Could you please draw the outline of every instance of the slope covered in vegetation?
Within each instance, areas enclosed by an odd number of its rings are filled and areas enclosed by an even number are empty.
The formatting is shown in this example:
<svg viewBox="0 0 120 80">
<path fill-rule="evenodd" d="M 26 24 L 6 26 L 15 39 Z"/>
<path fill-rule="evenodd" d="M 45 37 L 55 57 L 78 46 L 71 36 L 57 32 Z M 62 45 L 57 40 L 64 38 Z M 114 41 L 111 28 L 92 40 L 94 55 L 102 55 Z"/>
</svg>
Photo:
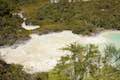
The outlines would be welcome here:
<svg viewBox="0 0 120 80">
<path fill-rule="evenodd" d="M 34 23 L 38 24 L 42 27 L 39 30 L 39 32 L 47 32 L 56 31 L 67 30 L 71 30 L 75 33 L 89 34 L 92 32 L 100 31 L 102 29 L 118 29 L 119 31 L 120 26 L 119 22 L 120 18 L 119 14 L 120 12 L 120 8 L 119 10 L 120 4 L 119 6 L 120 2 L 119 0 L 97 0 L 83 1 L 81 0 L 80 2 L 68 3 L 67 1 L 61 0 L 61 2 L 57 3 L 50 3 L 49 1 L 43 2 L 42 0 L 38 0 L 37 3 L 31 4 L 26 4 L 26 5 L 21 7 L 21 8 L 25 13 L 28 18 L 28 22 L 30 21 Z M 39 1 L 39 5 L 38 3 Z M 34 9 L 33 7 L 34 5 Z"/>
<path fill-rule="evenodd" d="M 1 23 L 0 37 L 0 45 L 8 44 L 12 44 L 16 41 L 20 39 L 24 39 L 29 36 L 29 31 L 27 31 L 22 28 L 21 29 L 21 24 L 23 21 L 18 16 L 12 15 L 15 11 L 16 12 L 22 11 L 25 17 L 27 17 L 27 23 L 37 24 L 40 25 L 40 28 L 36 30 L 32 31 L 35 32 L 37 32 L 41 34 L 46 33 L 59 31 L 66 30 L 70 30 L 78 34 L 82 34 L 86 35 L 86 34 L 90 35 L 91 33 L 98 32 L 105 29 L 115 29 L 119 30 L 120 26 L 120 21 L 119 23 L 120 18 L 119 13 L 120 15 L 120 1 L 118 0 L 98 0 L 82 1 L 71 3 L 65 2 L 67 1 L 62 0 L 58 3 L 50 3 L 50 1 L 48 0 L 29 0 L 25 1 L 21 0 L 11 0 L 13 1 L 5 0 L 1 0 L 0 3 L 0 19 Z"/>
<path fill-rule="evenodd" d="M 5 0 L 0 0 L 0 46 L 6 45 L 10 45 L 14 43 L 16 43 L 14 42 L 20 39 L 26 38 L 28 36 L 29 32 L 24 30 L 25 29 L 21 28 L 22 19 L 20 17 L 13 15 L 14 11 L 17 10 L 16 6 L 17 6 L 13 1 Z"/>
<path fill-rule="evenodd" d="M 1 60 L 0 61 L 0 80 L 48 80 L 47 77 L 48 79 L 47 74 L 48 73 L 40 73 L 30 74 L 26 72 L 23 70 L 23 66 L 22 66 L 18 64 L 7 64 L 5 61 Z"/>
<path fill-rule="evenodd" d="M 98 32 L 104 29 L 112 29 L 119 30 L 120 28 L 120 0 L 93 0 L 87 1 L 85 2 L 81 0 L 80 2 L 73 3 L 69 3 L 63 0 L 59 3 L 52 3 L 51 4 L 49 0 L 0 0 L 0 46 L 7 45 L 11 45 L 13 44 L 17 41 L 25 39 L 29 37 L 29 35 L 32 31 L 30 32 L 26 30 L 25 30 L 20 26 L 23 21 L 19 16 L 15 15 L 12 14 L 16 12 L 22 11 L 27 18 L 27 23 L 32 22 L 32 24 L 37 24 L 41 26 L 39 29 L 33 31 L 33 32 L 37 32 L 42 34 L 52 32 L 66 30 L 70 30 L 78 34 L 90 34 L 94 32 Z M 61 58 L 61 59 L 57 65 L 54 69 L 48 72 L 44 73 L 38 73 L 32 74 L 26 73 L 21 65 L 13 64 L 8 64 L 0 59 L 0 80 L 120 80 L 120 59 L 120 49 L 116 49 L 115 47 L 111 46 L 107 47 L 104 52 L 106 54 L 103 56 L 101 56 L 99 51 L 97 47 L 93 45 L 83 46 L 82 46 L 78 44 L 72 44 L 66 48 L 62 49 L 65 50 L 69 51 L 73 54 L 70 56 L 66 56 Z"/>
</svg>

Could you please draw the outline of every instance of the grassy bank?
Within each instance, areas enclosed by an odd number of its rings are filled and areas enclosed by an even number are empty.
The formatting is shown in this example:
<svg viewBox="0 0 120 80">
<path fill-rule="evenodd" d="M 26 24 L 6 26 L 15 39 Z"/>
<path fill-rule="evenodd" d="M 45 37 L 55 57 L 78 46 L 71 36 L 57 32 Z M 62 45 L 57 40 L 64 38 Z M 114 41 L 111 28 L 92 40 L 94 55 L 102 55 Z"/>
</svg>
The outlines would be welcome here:
<svg viewBox="0 0 120 80">
<path fill-rule="evenodd" d="M 93 0 L 85 2 L 83 1 L 73 3 L 63 2 L 65 1 L 56 4 L 52 4 L 48 1 L 50 0 L 29 0 L 25 1 L 17 0 L 12 0 L 11 2 L 6 0 L 2 0 L 1 5 L 2 3 L 0 14 L 1 25 L 0 26 L 2 27 L 0 31 L 0 45 L 8 44 L 12 44 L 16 41 L 20 39 L 24 39 L 32 32 L 36 32 L 40 34 L 65 30 L 70 30 L 74 33 L 78 34 L 89 35 L 92 33 L 98 32 L 105 29 L 115 29 L 119 30 L 120 28 L 120 5 L 119 6 L 120 2 L 119 0 Z M 13 13 L 17 11 L 23 11 L 24 16 L 27 18 L 27 23 L 31 22 L 32 24 L 36 24 L 40 25 L 40 28 L 36 30 L 31 31 L 27 31 L 22 28 L 21 29 L 21 24 L 23 21 L 17 16 L 12 16 L 12 12 Z"/>
<path fill-rule="evenodd" d="M 82 1 L 74 3 L 61 2 L 56 4 L 52 4 L 47 1 L 47 0 L 43 2 L 42 0 L 36 0 L 36 2 L 35 3 L 27 4 L 21 7 L 21 9 L 27 17 L 28 18 L 28 22 L 32 22 L 33 24 L 37 24 L 41 26 L 41 28 L 36 31 L 41 32 L 61 31 L 62 30 L 71 30 L 75 33 L 80 34 L 90 34 L 94 32 L 100 31 L 102 29 L 115 29 L 119 30 L 120 28 L 120 24 L 119 22 L 120 18 L 119 14 L 120 12 L 119 5 L 120 1 L 116 0 L 115 1 L 111 0 L 93 0 L 86 2 Z"/>
</svg>

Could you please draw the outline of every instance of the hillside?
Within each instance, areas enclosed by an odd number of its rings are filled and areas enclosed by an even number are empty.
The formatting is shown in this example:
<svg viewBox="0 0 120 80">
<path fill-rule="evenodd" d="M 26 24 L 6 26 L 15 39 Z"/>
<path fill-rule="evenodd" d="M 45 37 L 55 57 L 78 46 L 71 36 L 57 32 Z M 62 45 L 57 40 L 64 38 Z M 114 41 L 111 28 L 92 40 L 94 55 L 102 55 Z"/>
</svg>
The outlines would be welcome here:
<svg viewBox="0 0 120 80">
<path fill-rule="evenodd" d="M 120 80 L 120 0 L 0 0 L 0 80 Z"/>
</svg>

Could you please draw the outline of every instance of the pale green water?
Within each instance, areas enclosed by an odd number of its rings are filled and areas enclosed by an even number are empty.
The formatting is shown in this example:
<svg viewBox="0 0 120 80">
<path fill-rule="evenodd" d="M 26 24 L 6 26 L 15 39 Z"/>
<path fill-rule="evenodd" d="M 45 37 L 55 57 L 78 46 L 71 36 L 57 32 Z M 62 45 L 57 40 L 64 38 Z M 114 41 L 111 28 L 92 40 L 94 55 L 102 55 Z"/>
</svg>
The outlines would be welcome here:
<svg viewBox="0 0 120 80">
<path fill-rule="evenodd" d="M 108 42 L 113 43 L 111 44 L 118 46 L 116 47 L 120 47 L 120 31 L 112 31 L 103 33 L 102 32 L 102 36 L 106 38 L 107 40 L 108 38 Z"/>
</svg>

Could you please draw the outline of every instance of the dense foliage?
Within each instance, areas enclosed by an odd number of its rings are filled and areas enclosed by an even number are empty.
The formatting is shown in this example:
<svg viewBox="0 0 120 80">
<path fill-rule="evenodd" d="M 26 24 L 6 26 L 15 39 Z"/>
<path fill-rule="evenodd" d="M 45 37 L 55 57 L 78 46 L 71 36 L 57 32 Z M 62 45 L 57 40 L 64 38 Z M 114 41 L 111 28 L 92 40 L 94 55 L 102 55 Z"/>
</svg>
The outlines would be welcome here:
<svg viewBox="0 0 120 80">
<path fill-rule="evenodd" d="M 59 23 L 65 25 L 60 26 L 62 28 L 58 28 L 59 30 L 62 29 L 67 29 L 71 30 L 75 33 L 79 33 L 88 34 L 97 30 L 106 29 L 120 29 L 120 11 L 120 1 L 118 0 L 91 0 L 87 2 L 85 2 L 81 0 L 80 2 L 71 3 L 65 2 L 64 1 L 57 4 L 49 4 L 49 3 L 43 6 L 39 9 L 38 15 L 37 17 L 41 22 L 42 24 L 42 21 L 46 21 L 48 23 L 58 24 L 59 25 Z"/>
<path fill-rule="evenodd" d="M 31 74 L 27 73 L 24 71 L 22 66 L 17 64 L 7 64 L 5 61 L 1 60 L 0 61 L 0 80 L 48 80 L 47 73 L 43 72 L 44 73 L 39 73 Z"/>
<path fill-rule="evenodd" d="M 97 49 L 99 48 L 94 45 L 82 46 L 78 44 L 71 44 L 71 45 L 63 49 L 66 50 L 71 51 L 72 55 L 68 55 L 61 58 L 61 60 L 60 60 L 58 65 L 56 66 L 54 70 L 49 73 L 49 79 L 47 80 L 120 80 L 120 71 L 119 67 L 120 68 L 119 64 L 120 58 L 119 59 L 120 55 L 120 49 L 117 49 L 113 46 L 108 46 L 106 47 L 104 52 L 102 54 L 106 54 L 104 56 L 102 55 L 101 54 L 99 50 Z"/>
<path fill-rule="evenodd" d="M 20 19 L 20 17 L 13 15 L 12 15 L 16 9 L 16 7 L 15 3 L 8 0 L 0 0 L 0 46 L 6 45 L 10 45 L 14 43 L 15 41 L 19 39 L 23 39 L 24 37 L 28 36 L 28 32 L 26 31 L 22 28 L 21 27 L 22 19 Z"/>
<path fill-rule="evenodd" d="M 32 80 L 31 76 L 32 75 L 28 74 L 22 70 L 22 66 L 13 64 L 8 64 L 1 60 L 0 61 L 0 80 Z"/>
</svg>

